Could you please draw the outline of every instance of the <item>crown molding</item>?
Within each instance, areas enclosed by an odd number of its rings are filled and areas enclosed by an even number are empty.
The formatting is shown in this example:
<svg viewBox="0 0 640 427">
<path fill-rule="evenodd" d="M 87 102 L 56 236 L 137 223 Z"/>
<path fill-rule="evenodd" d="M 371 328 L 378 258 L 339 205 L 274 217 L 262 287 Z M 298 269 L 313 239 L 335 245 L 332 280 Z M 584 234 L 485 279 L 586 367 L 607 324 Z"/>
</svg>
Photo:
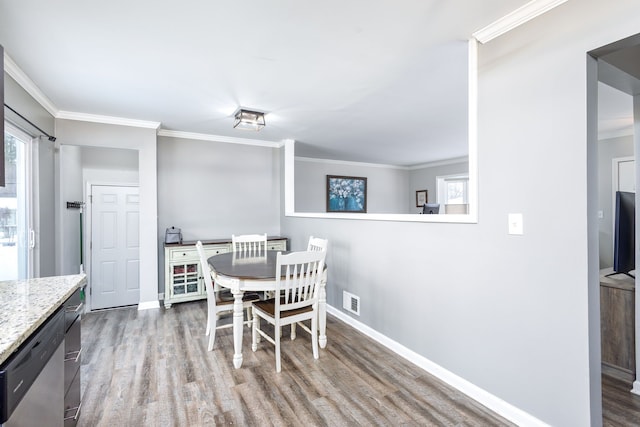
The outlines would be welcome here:
<svg viewBox="0 0 640 427">
<path fill-rule="evenodd" d="M 460 156 L 462 157 L 453 158 L 425 163 L 411 166 L 407 169 L 414 170 L 427 168 L 461 163 L 465 162 L 469 162 L 469 156 Z"/>
<path fill-rule="evenodd" d="M 398 169 L 403 170 L 407 170 L 411 167 L 394 165 L 373 163 L 369 163 L 353 161 L 335 160 L 331 159 L 313 158 L 308 157 L 296 156 L 295 159 L 297 161 L 330 164 L 335 164 L 353 166 L 357 166 L 379 168 Z"/>
<path fill-rule="evenodd" d="M 348 161 L 328 159 L 315 158 L 296 156 L 295 161 L 316 163 L 335 164 L 354 166 L 358 166 L 380 168 L 396 169 L 403 170 L 415 170 L 438 166 L 442 166 L 466 162 L 470 161 L 469 160 L 468 156 L 464 156 L 460 157 L 414 165 L 408 166 L 392 165 L 386 164 L 368 163 L 353 161 Z"/>
<path fill-rule="evenodd" d="M 550 10 L 566 2 L 568 0 L 533 0 L 528 3 L 479 30 L 471 35 L 480 42 L 484 44 L 505 33 L 525 23 Z"/>
<path fill-rule="evenodd" d="M 74 120 L 88 122 L 117 125 L 136 127 L 143 128 L 158 129 L 160 126 L 160 122 L 147 121 L 132 119 L 83 113 L 64 111 L 60 111 L 54 116 L 58 119 Z"/>
<path fill-rule="evenodd" d="M 227 136 L 209 134 L 205 134 L 189 132 L 160 129 L 158 131 L 158 136 L 161 136 L 175 138 L 196 140 L 211 141 L 237 144 L 259 146 L 273 148 L 281 148 L 284 144 L 284 142 L 278 142 L 244 138 L 231 137 Z"/>
<path fill-rule="evenodd" d="M 5 50 L 4 55 L 4 71 L 11 77 L 30 95 L 44 108 L 53 116 L 56 117 L 59 111 L 57 107 L 53 103 L 27 75 L 22 70 L 10 57 Z"/>
</svg>

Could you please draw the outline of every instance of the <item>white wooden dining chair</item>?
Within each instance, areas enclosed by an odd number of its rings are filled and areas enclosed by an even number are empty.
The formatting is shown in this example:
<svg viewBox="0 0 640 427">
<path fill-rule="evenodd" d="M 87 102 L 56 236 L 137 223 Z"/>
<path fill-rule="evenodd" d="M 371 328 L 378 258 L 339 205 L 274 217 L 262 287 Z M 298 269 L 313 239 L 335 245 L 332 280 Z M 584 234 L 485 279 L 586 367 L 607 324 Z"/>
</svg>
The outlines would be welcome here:
<svg viewBox="0 0 640 427">
<path fill-rule="evenodd" d="M 307 248 L 307 251 L 327 251 L 328 241 L 327 239 L 323 239 L 312 236 L 310 236 Z"/>
<path fill-rule="evenodd" d="M 232 235 L 232 250 L 234 254 L 245 258 L 260 257 L 266 257 L 267 249 L 267 233 L 261 234 Z M 272 295 L 268 292 L 261 292 L 263 299 L 267 298 Z M 235 256 L 233 260 L 236 260 Z"/>
<path fill-rule="evenodd" d="M 215 285 L 211 269 L 208 262 L 204 248 L 201 241 L 197 241 L 196 246 L 199 255 L 202 273 L 207 293 L 207 316 L 206 335 L 209 336 L 208 351 L 212 351 L 215 339 L 216 330 L 224 328 L 232 327 L 233 323 L 218 326 L 217 321 L 220 313 L 233 311 L 234 298 L 232 294 L 221 292 L 219 286 Z M 252 302 L 259 300 L 258 294 L 245 292 L 243 296 L 243 306 L 247 312 L 247 319 L 244 323 L 250 327 L 252 323 L 251 308 Z"/>
<path fill-rule="evenodd" d="M 253 314 L 252 351 L 256 351 L 260 336 L 275 345 L 276 371 L 281 372 L 280 342 L 282 326 L 304 321 L 310 320 L 310 328 L 301 323 L 301 327 L 311 334 L 312 348 L 314 359 L 318 359 L 318 294 L 323 272 L 326 252 L 322 251 L 313 252 L 308 251 L 283 254 L 279 252 L 277 256 L 275 293 L 276 297 L 265 301 L 257 301 L 252 304 Z M 260 328 L 260 318 L 274 325 L 274 336 L 272 337 Z"/>
<path fill-rule="evenodd" d="M 233 252 L 241 253 L 246 256 L 259 256 L 267 252 L 267 234 L 262 234 L 232 235 L 232 247 Z"/>
<path fill-rule="evenodd" d="M 319 238 L 312 236 L 310 236 L 307 247 L 307 251 L 322 251 L 326 252 L 328 245 L 328 240 Z M 296 338 L 296 323 L 292 323 L 290 329 L 290 339 L 293 340 Z M 326 270 L 322 272 L 322 280 L 326 280 Z"/>
</svg>

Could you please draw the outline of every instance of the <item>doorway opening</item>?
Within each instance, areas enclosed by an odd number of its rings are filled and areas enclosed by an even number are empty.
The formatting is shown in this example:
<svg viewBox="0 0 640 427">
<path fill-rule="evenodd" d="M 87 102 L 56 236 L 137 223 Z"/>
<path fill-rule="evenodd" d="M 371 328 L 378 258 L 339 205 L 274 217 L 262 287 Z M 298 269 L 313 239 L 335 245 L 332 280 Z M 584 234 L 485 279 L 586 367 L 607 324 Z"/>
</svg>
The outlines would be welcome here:
<svg viewBox="0 0 640 427">
<path fill-rule="evenodd" d="M 140 283 L 139 250 L 140 235 L 138 186 L 139 182 L 139 150 L 104 147 L 61 145 L 59 150 L 60 172 L 59 176 L 60 184 L 59 204 L 61 213 L 59 219 L 64 249 L 58 256 L 62 274 L 76 274 L 83 267 L 87 275 L 86 302 L 87 311 L 140 303 Z M 84 207 L 81 221 L 79 209 L 65 209 L 66 201 L 82 201 Z M 93 194 L 96 188 L 115 190 Z M 103 229 L 93 230 L 101 224 L 110 229 L 108 233 Z M 94 253 L 100 248 L 101 256 L 94 259 Z M 129 195 L 128 190 L 135 191 L 136 195 Z M 101 208 L 97 210 L 93 209 L 97 203 Z M 99 262 L 100 268 L 95 267 L 95 261 Z"/>
<path fill-rule="evenodd" d="M 640 383 L 637 378 L 638 364 L 639 324 L 635 312 L 640 300 L 634 279 L 624 274 L 616 274 L 613 263 L 616 257 L 615 234 L 617 207 L 615 201 L 617 192 L 636 193 L 631 199 L 638 205 L 636 162 L 635 158 L 640 146 L 640 136 L 634 131 L 640 121 L 640 38 L 639 34 L 588 52 L 588 94 L 589 134 L 588 162 L 590 170 L 588 187 L 590 195 L 589 206 L 589 272 L 590 324 L 600 326 L 590 331 L 592 344 L 590 351 L 592 372 L 601 374 L 601 384 L 596 384 L 597 376 L 593 377 L 591 387 L 593 401 L 602 401 L 602 414 L 605 422 L 612 421 L 612 400 L 628 403 L 627 409 L 617 410 L 616 417 L 622 417 L 633 426 L 640 421 L 640 412 L 634 409 L 640 402 Z M 638 241 L 637 229 L 627 231 Z M 632 250 L 637 260 L 638 250 L 637 245 Z M 596 390 L 600 392 L 599 396 L 593 395 Z M 637 219 L 637 213 L 631 216 Z"/>
</svg>

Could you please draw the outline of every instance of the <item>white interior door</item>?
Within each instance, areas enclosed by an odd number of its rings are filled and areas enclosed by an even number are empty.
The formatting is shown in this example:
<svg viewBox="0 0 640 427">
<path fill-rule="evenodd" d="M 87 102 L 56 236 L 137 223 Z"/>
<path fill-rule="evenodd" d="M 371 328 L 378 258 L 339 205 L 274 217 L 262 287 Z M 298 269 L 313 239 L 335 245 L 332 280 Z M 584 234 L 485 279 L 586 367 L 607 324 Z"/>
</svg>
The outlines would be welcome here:
<svg viewBox="0 0 640 427">
<path fill-rule="evenodd" d="M 139 196 L 138 187 L 109 186 L 91 185 L 92 216 L 91 237 L 91 303 L 92 309 L 108 308 L 135 304 L 139 303 Z"/>
</svg>

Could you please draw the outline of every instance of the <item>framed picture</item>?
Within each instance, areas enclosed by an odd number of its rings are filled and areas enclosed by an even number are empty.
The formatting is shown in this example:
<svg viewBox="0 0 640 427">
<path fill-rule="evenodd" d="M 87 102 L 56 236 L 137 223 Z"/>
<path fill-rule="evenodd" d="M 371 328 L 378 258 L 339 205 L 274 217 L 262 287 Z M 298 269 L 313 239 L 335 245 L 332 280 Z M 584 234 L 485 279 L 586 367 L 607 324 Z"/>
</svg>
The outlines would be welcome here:
<svg viewBox="0 0 640 427">
<path fill-rule="evenodd" d="M 366 213 L 367 209 L 367 177 L 358 177 L 327 175 L 326 192 L 326 212 L 333 212 Z"/>
<path fill-rule="evenodd" d="M 417 191 L 416 192 L 416 207 L 421 207 L 426 203 L 428 202 L 427 190 L 419 190 Z"/>
</svg>

